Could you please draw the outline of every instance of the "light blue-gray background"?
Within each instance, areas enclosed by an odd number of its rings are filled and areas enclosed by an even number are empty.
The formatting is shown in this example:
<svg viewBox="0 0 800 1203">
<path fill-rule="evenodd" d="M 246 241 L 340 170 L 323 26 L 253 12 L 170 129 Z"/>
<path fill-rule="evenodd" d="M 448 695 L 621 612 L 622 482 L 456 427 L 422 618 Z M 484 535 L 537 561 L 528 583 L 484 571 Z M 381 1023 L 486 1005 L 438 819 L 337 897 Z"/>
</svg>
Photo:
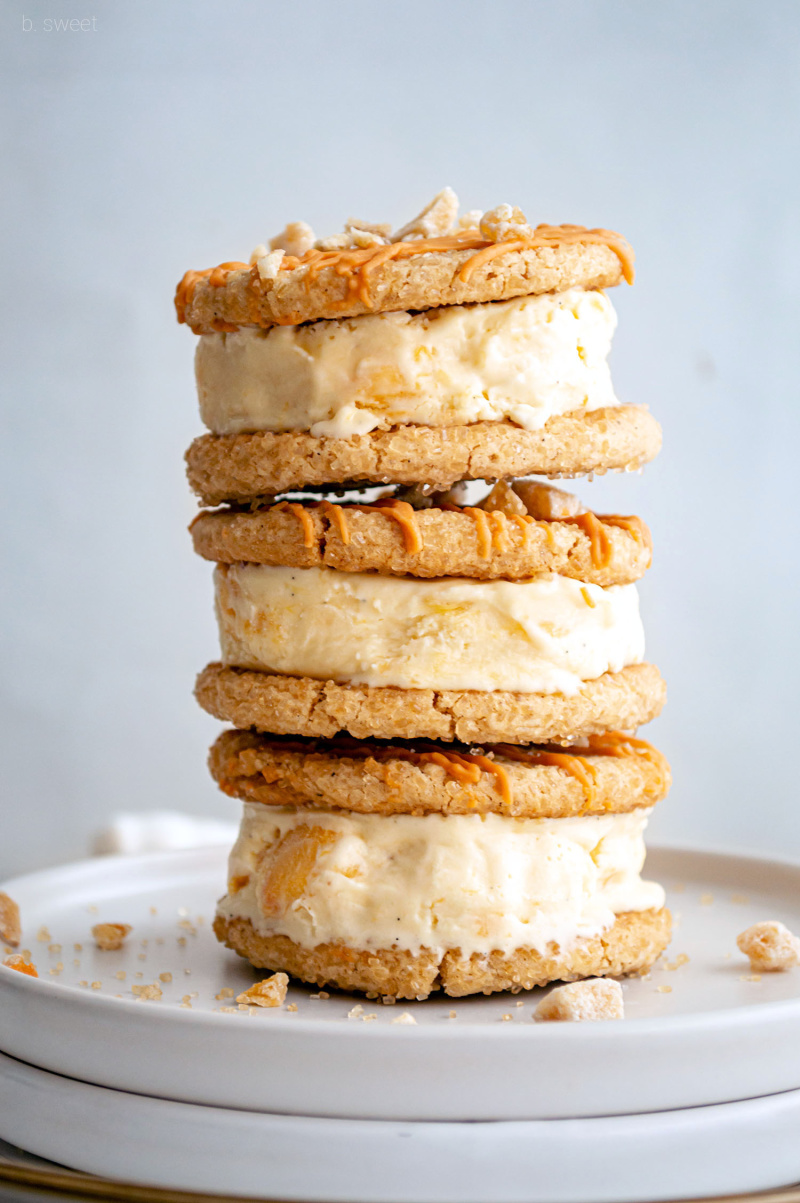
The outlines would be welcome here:
<svg viewBox="0 0 800 1203">
<path fill-rule="evenodd" d="M 185 527 L 195 509 L 182 475 L 182 451 L 199 429 L 193 394 L 192 335 L 175 324 L 171 294 L 184 269 L 246 256 L 289 219 L 303 218 L 326 234 L 352 214 L 401 224 L 447 182 L 470 208 L 517 202 L 532 220 L 607 225 L 625 232 L 638 253 L 638 283 L 613 293 L 621 320 L 612 363 L 620 398 L 650 405 L 666 430 L 663 454 L 645 473 L 582 486 L 594 505 L 644 515 L 655 533 L 656 563 L 642 590 L 650 653 L 670 681 L 670 705 L 650 731 L 673 761 L 676 785 L 652 825 L 661 839 L 798 854 L 797 538 L 800 6 L 795 2 L 556 0 L 333 2 L 26 0 L 3 8 L 3 220 L 2 656 L 0 873 L 81 855 L 91 832 L 111 810 L 173 807 L 234 818 L 235 804 L 217 795 L 203 764 L 217 726 L 191 699 L 192 677 L 216 649 L 208 565 L 192 557 Z M 95 18 L 89 32 L 45 32 L 44 18 Z"/>
</svg>

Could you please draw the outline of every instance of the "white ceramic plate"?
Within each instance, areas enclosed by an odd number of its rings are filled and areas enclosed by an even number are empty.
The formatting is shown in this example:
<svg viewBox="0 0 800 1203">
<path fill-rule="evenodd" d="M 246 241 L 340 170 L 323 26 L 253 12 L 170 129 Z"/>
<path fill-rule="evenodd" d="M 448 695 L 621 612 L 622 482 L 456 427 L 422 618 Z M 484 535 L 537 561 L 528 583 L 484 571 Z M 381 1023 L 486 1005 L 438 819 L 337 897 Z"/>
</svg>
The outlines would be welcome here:
<svg viewBox="0 0 800 1203">
<path fill-rule="evenodd" d="M 24 940 L 39 968 L 39 981 L 0 967 L 0 1048 L 20 1060 L 88 1082 L 167 1099 L 285 1114 L 378 1119 L 492 1120 L 618 1115 L 732 1101 L 800 1088 L 800 971 L 763 976 L 755 982 L 734 941 L 738 932 L 756 920 L 776 917 L 800 931 L 800 867 L 773 861 L 672 850 L 652 851 L 647 873 L 666 883 L 677 925 L 667 964 L 683 953 L 691 959 L 673 970 L 656 966 L 649 979 L 624 982 L 626 1019 L 619 1023 L 534 1025 L 531 1014 L 542 991 L 465 999 L 436 998 L 392 1007 L 340 994 L 313 1000 L 314 989 L 294 987 L 286 1000 L 298 1008 L 226 1013 L 235 1001 L 219 994 L 244 989 L 257 975 L 247 964 L 217 944 L 208 923 L 225 878 L 224 849 L 94 860 L 9 881 L 2 886 L 23 908 Z M 89 928 L 100 920 L 132 923 L 134 930 L 124 950 L 104 953 L 94 947 Z M 156 982 L 162 991 L 161 1001 L 136 1001 L 130 987 Z M 414 1015 L 416 1027 L 391 1024 L 401 1009 Z M 357 1002 L 374 1021 L 346 1017 Z M 192 1008 L 180 1007 L 187 994 Z"/>
<path fill-rule="evenodd" d="M 170 1187 L 276 1199 L 356 1203 L 540 1203 L 623 1203 L 718 1195 L 779 1187 L 800 1178 L 800 1090 L 756 1100 L 658 1114 L 586 1119 L 466 1123 L 418 1123 L 281 1116 L 176 1103 L 75 1082 L 0 1056 L 0 1128 L 5 1136 L 56 1162 L 106 1177 Z"/>
</svg>

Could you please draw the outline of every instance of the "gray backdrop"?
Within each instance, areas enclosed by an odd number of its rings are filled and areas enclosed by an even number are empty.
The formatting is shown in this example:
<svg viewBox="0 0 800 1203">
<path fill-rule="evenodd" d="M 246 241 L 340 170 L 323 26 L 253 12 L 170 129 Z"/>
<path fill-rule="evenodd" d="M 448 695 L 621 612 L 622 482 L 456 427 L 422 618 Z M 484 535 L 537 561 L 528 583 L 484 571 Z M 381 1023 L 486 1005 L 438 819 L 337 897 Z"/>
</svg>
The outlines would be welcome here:
<svg viewBox="0 0 800 1203">
<path fill-rule="evenodd" d="M 2 691 L 0 706 L 4 815 L 0 831 L 0 872 L 31 868 L 83 853 L 89 833 L 113 810 L 170 807 L 234 818 L 236 804 L 216 794 L 203 763 L 218 726 L 190 698 L 193 676 L 215 650 L 209 566 L 193 557 L 185 528 L 195 509 L 183 478 L 182 451 L 199 429 L 193 393 L 192 336 L 173 321 L 172 290 L 185 269 L 243 257 L 290 219 L 304 218 L 327 234 L 351 214 L 401 223 L 448 182 L 467 208 L 519 203 L 531 219 L 609 226 L 624 231 L 638 252 L 639 280 L 612 295 L 621 319 L 612 362 L 620 398 L 649 404 L 666 430 L 663 454 L 644 474 L 582 485 L 594 505 L 643 515 L 653 528 L 657 558 L 641 591 L 650 653 L 670 681 L 669 709 L 649 730 L 673 761 L 676 784 L 652 825 L 660 840 L 800 853 L 795 760 L 798 664 L 795 458 L 798 444 L 798 133 L 800 5 L 796 3 L 459 0 L 131 3 L 102 0 L 17 0 L 4 6 L 3 422 Z M 85 30 L 45 29 L 45 18 L 84 19 Z"/>
</svg>

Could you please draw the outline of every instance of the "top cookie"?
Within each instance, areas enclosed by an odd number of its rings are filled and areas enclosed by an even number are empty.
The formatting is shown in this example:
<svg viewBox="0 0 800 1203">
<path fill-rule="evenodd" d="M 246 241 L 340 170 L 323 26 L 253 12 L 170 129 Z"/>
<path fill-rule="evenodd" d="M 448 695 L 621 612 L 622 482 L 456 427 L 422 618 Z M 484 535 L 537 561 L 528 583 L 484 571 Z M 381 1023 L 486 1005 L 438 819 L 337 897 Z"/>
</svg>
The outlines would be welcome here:
<svg viewBox="0 0 800 1203">
<path fill-rule="evenodd" d="M 202 271 L 187 271 L 177 289 L 175 301 L 179 322 L 185 322 L 197 333 L 234 330 L 240 327 L 267 327 L 390 311 L 418 310 L 578 288 L 600 289 L 633 279 L 633 252 L 623 237 L 612 231 L 571 225 L 531 227 L 519 209 L 505 204 L 484 214 L 474 211 L 458 218 L 458 200 L 450 188 L 444 190 L 410 223 L 390 236 L 388 226 L 349 220 L 343 234 L 319 241 L 304 223 L 293 223 L 267 247 L 256 247 L 249 264 L 233 261 Z"/>
</svg>

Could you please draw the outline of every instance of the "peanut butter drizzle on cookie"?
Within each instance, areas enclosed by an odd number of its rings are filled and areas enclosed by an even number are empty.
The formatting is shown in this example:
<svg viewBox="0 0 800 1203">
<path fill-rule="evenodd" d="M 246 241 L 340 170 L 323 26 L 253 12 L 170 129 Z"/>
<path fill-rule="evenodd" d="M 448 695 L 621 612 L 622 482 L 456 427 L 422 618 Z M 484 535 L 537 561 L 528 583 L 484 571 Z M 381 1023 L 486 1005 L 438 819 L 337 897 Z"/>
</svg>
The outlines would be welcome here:
<svg viewBox="0 0 800 1203">
<path fill-rule="evenodd" d="M 294 514 L 300 522 L 303 532 L 304 540 L 304 546 L 309 549 L 313 547 L 315 543 L 315 533 L 313 521 L 305 506 L 299 503 L 294 503 L 286 501 L 282 501 L 275 504 L 272 508 L 278 510 L 287 510 Z"/>
<path fill-rule="evenodd" d="M 601 521 L 607 525 L 617 527 L 625 531 L 633 537 L 635 541 L 652 553 L 652 537 L 648 526 L 642 519 L 634 515 L 629 516 L 615 515 L 600 515 Z"/>
<path fill-rule="evenodd" d="M 343 544 L 349 545 L 351 538 L 344 510 L 342 506 L 331 502 L 326 499 L 317 504 L 319 509 L 332 520 L 338 531 Z"/>
<path fill-rule="evenodd" d="M 658 770 L 655 782 L 645 786 L 645 795 L 659 797 L 668 778 L 669 768 L 664 755 L 646 741 L 613 731 L 590 737 L 583 752 L 552 749 L 547 746 L 522 746 L 499 743 L 487 745 L 482 753 L 437 746 L 427 741 L 415 741 L 411 748 L 389 743 L 383 746 L 342 735 L 329 740 L 269 740 L 275 750 L 305 754 L 362 758 L 385 764 L 398 760 L 419 765 L 429 763 L 439 766 L 449 776 L 463 784 L 477 785 L 483 773 L 491 775 L 504 804 L 510 805 L 513 799 L 512 785 L 507 770 L 496 758 L 531 766 L 553 766 L 574 778 L 582 788 L 587 805 L 591 806 L 597 797 L 597 770 L 591 758 L 600 757 L 625 758 L 638 756 Z M 226 768 L 232 780 L 219 783 L 224 792 L 236 793 L 235 778 L 243 772 L 233 757 Z"/>
<path fill-rule="evenodd" d="M 610 539 L 602 521 L 592 511 L 587 511 L 582 514 L 559 519 L 562 523 L 579 526 L 590 539 L 591 560 L 593 567 L 598 568 L 607 567 L 610 562 L 612 549 Z"/>
<path fill-rule="evenodd" d="M 396 521 L 401 528 L 406 552 L 410 554 L 419 554 L 424 545 L 423 537 L 418 525 L 416 512 L 408 502 L 395 500 L 386 505 L 368 505 L 353 507 L 363 511 L 373 510 Z"/>
<path fill-rule="evenodd" d="M 175 304 L 178 322 L 182 324 L 186 321 L 186 307 L 191 301 L 198 283 L 203 279 L 207 279 L 210 285 L 215 288 L 222 287 L 226 284 L 231 273 L 240 270 L 249 270 L 250 265 L 237 261 L 228 261 L 215 267 L 198 271 L 187 271 L 178 285 L 175 296 Z M 216 320 L 213 324 L 215 329 L 230 331 L 235 331 L 239 327 Z"/>
<path fill-rule="evenodd" d="M 591 608 L 595 608 L 596 604 L 586 586 L 581 586 L 580 591 L 587 606 Z"/>
<path fill-rule="evenodd" d="M 342 305 L 357 297 L 366 308 L 372 308 L 372 298 L 370 292 L 370 276 L 385 262 L 413 257 L 421 254 L 459 249 L 478 249 L 487 245 L 477 232 L 467 230 L 455 235 L 431 239 L 422 239 L 411 242 L 399 242 L 362 249 L 352 248 L 330 251 L 311 249 L 301 257 L 284 256 L 279 271 L 295 270 L 300 267 L 306 267 L 305 287 L 308 292 L 323 270 L 331 268 L 335 274 L 346 279 L 347 292 Z"/>
<path fill-rule="evenodd" d="M 457 279 L 466 284 L 478 269 L 498 256 L 514 251 L 581 243 L 606 245 L 618 256 L 625 281 L 631 285 L 634 276 L 632 248 L 619 233 L 601 228 L 590 229 L 570 224 L 555 226 L 540 224 L 529 237 L 490 242 L 482 238 L 478 230 L 465 230 L 453 235 L 370 247 L 327 251 L 312 248 L 301 257 L 285 255 L 280 265 L 280 273 L 306 267 L 305 287 L 308 292 L 322 271 L 330 267 L 337 276 L 345 277 L 347 290 L 341 308 L 355 297 L 370 310 L 374 304 L 370 289 L 370 276 L 384 263 L 413 257 L 423 254 L 463 249 L 476 251 L 461 267 Z M 250 270 L 250 291 L 256 295 L 264 288 L 256 266 L 236 261 L 229 261 L 211 269 L 186 272 L 177 289 L 175 303 L 179 322 L 184 324 L 186 309 L 200 280 L 207 279 L 213 287 L 223 287 L 232 271 Z M 294 313 L 280 318 L 278 325 L 296 325 L 303 319 L 300 314 Z M 236 330 L 236 326 L 214 322 L 214 329 Z"/>
<path fill-rule="evenodd" d="M 463 507 L 461 512 L 469 515 L 475 520 L 478 543 L 478 553 L 483 558 L 489 558 L 492 548 L 492 534 L 489 525 L 487 512 L 475 507 Z"/>
<path fill-rule="evenodd" d="M 615 232 L 600 228 L 590 229 L 574 225 L 552 226 L 540 223 L 535 229 L 532 237 L 525 237 L 486 245 L 464 264 L 458 274 L 458 279 L 466 284 L 477 270 L 498 256 L 513 251 L 523 251 L 540 247 L 553 247 L 569 243 L 590 243 L 607 245 L 616 255 L 619 260 L 624 278 L 628 284 L 634 283 L 633 250 L 623 237 Z"/>
<path fill-rule="evenodd" d="M 499 510 L 487 512 L 491 533 L 491 537 L 492 549 L 502 554 L 509 548 L 509 539 L 506 514 Z"/>
<path fill-rule="evenodd" d="M 660 751 L 647 741 L 617 732 L 611 731 L 603 734 L 590 736 L 588 741 L 591 754 L 618 758 L 631 757 L 640 757 L 645 760 L 657 770 L 658 775 L 655 789 L 645 791 L 652 794 L 661 793 L 669 774 L 669 766 L 665 756 Z"/>
<path fill-rule="evenodd" d="M 649 787 L 644 791 L 651 796 L 659 795 L 667 779 L 668 767 L 665 756 L 646 741 L 612 731 L 601 735 L 593 735 L 588 738 L 587 755 L 503 744 L 492 745 L 492 751 L 504 758 L 526 764 L 553 766 L 562 770 L 577 780 L 582 787 L 587 804 L 591 805 L 596 797 L 597 771 L 588 756 L 623 758 L 639 756 L 657 769 L 658 776 L 654 787 Z"/>
</svg>

